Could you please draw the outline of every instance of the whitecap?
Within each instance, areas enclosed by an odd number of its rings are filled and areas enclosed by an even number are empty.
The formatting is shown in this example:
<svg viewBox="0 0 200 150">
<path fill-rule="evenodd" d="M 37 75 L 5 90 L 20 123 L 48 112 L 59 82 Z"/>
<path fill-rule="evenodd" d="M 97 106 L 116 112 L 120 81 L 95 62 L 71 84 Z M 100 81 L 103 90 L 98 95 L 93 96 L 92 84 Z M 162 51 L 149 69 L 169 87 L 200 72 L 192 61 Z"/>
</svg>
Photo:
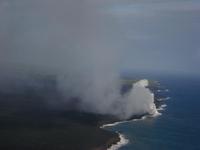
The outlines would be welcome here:
<svg viewBox="0 0 200 150">
<path fill-rule="evenodd" d="M 157 101 L 163 101 L 171 99 L 169 98 L 171 97 L 167 97 L 165 98 L 158 98 Z"/>
<path fill-rule="evenodd" d="M 156 110 L 161 111 L 165 110 L 163 109 L 165 108 L 160 107 Z"/>
<path fill-rule="evenodd" d="M 161 105 L 157 110 L 159 111 L 166 110 L 164 108 L 168 106 L 165 104 Z"/>
<path fill-rule="evenodd" d="M 163 108 L 168 107 L 166 106 L 168 105 L 164 104 L 160 106 Z"/>
<path fill-rule="evenodd" d="M 165 89 L 165 92 L 169 92 L 169 89 Z"/>
</svg>

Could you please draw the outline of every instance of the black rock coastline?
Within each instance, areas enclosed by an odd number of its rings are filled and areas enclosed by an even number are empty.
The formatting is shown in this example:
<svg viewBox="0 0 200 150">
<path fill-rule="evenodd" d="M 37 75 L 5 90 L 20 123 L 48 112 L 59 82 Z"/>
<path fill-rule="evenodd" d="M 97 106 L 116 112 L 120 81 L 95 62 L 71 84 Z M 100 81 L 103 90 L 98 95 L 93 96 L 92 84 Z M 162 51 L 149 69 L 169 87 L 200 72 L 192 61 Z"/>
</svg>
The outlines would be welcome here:
<svg viewBox="0 0 200 150">
<path fill-rule="evenodd" d="M 49 79 L 41 79 L 42 85 L 39 89 L 31 86 L 25 86 L 21 89 L 12 85 L 10 89 L 8 88 L 0 89 L 0 149 L 3 150 L 70 150 L 105 150 L 112 145 L 120 141 L 119 134 L 100 128 L 102 125 L 117 122 L 122 120 L 113 116 L 82 112 L 73 108 L 76 108 L 75 103 L 69 104 L 71 109 L 66 109 L 66 104 L 63 103 L 62 98 L 56 88 L 54 80 L 51 78 Z M 122 86 L 122 94 L 130 89 L 133 82 L 128 82 Z M 133 116 L 128 120 L 139 119 L 147 114 L 142 114 Z M 150 88 L 154 92 L 156 88 L 156 85 L 152 84 Z M 157 107 L 161 104 L 156 100 L 155 102 Z M 56 103 L 53 103 L 56 98 Z"/>
</svg>

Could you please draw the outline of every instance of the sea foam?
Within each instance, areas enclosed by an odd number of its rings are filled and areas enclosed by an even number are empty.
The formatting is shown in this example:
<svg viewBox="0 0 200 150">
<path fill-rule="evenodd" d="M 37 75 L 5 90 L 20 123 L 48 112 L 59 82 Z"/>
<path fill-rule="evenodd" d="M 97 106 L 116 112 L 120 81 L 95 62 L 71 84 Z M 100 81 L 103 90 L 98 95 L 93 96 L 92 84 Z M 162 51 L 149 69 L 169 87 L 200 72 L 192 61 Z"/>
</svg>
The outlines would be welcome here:
<svg viewBox="0 0 200 150">
<path fill-rule="evenodd" d="M 165 101 L 170 99 L 170 97 L 167 97 L 163 98 L 158 98 L 157 101 L 162 102 L 160 101 Z"/>
<path fill-rule="evenodd" d="M 120 141 L 116 144 L 114 144 L 109 148 L 106 150 L 117 150 L 123 146 L 127 144 L 128 144 L 129 140 L 125 138 L 126 137 L 122 134 L 118 133 L 119 135 Z"/>
</svg>

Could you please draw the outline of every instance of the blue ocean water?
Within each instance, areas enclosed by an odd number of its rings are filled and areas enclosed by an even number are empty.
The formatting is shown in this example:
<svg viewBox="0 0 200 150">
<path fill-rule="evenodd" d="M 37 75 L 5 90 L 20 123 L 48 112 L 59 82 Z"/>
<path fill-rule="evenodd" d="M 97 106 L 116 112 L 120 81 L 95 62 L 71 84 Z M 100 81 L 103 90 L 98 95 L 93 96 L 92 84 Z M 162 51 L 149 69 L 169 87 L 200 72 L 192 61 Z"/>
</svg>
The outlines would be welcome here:
<svg viewBox="0 0 200 150">
<path fill-rule="evenodd" d="M 118 131 L 123 134 L 129 139 L 129 144 L 119 149 L 122 150 L 182 150 L 200 150 L 200 97 L 200 79 L 196 78 L 182 77 L 183 78 L 177 77 L 163 77 L 158 80 L 165 86 L 171 91 L 164 93 L 172 98 L 166 101 L 167 106 L 164 111 L 161 111 L 162 115 L 156 118 L 150 118 L 143 120 L 120 124 L 116 126 L 109 128 L 109 130 Z"/>
</svg>

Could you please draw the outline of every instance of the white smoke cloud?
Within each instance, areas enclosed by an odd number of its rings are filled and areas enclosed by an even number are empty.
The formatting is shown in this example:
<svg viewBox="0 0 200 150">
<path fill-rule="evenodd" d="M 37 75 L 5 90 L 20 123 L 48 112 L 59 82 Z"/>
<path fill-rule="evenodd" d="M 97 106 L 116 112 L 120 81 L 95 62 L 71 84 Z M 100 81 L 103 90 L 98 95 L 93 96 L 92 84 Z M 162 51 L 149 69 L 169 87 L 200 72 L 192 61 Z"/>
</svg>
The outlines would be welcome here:
<svg viewBox="0 0 200 150">
<path fill-rule="evenodd" d="M 129 117 L 135 114 L 141 114 L 148 113 L 152 115 L 156 114 L 158 113 L 154 102 L 154 95 L 147 87 L 149 84 L 148 80 L 144 79 L 145 80 L 141 80 L 133 84 L 133 86 L 132 90 L 128 93 L 127 97 L 125 97 L 127 101 L 126 103 L 125 110 L 125 118 Z"/>
<path fill-rule="evenodd" d="M 80 98 L 79 108 L 85 111 L 116 115 L 122 118 L 127 118 L 134 114 L 151 113 L 155 112 L 154 98 L 151 92 L 145 87 L 149 84 L 147 80 L 142 80 L 134 84 L 132 90 L 123 96 L 120 94 L 120 90 L 119 63 L 119 54 L 118 49 L 114 44 L 117 40 L 113 41 L 112 37 L 116 31 L 113 27 L 112 16 L 107 16 L 98 9 L 102 2 L 86 0 L 87 1 L 77 0 L 69 0 L 65 1 L 59 0 L 20 0 L 16 1 L 10 1 L 3 5 L 0 11 L 0 22 L 1 20 L 0 31 L 1 46 L 0 53 L 0 67 L 11 71 L 14 77 L 18 73 L 13 70 L 27 70 L 32 71 L 36 69 L 46 73 L 55 74 L 58 78 L 59 88 L 67 101 L 72 98 Z M 3 81 L 6 77 L 5 75 L 2 79 Z"/>
<path fill-rule="evenodd" d="M 95 79 L 93 83 L 90 84 L 91 80 L 84 84 L 80 82 L 80 85 L 85 87 L 80 88 L 79 86 L 79 93 L 74 94 L 75 98 L 77 96 L 81 97 L 81 104 L 80 109 L 91 112 L 103 114 L 109 114 L 117 116 L 123 119 L 125 119 L 129 118 L 134 115 L 139 115 L 148 113 L 148 114 L 152 115 L 156 115 L 158 114 L 154 101 L 154 95 L 147 87 L 149 84 L 148 80 L 144 79 L 134 83 L 132 88 L 129 92 L 124 95 L 120 95 L 120 83 L 120 79 L 112 80 L 116 78 L 109 79 L 111 80 L 108 83 L 105 79 L 106 82 L 102 82 L 101 77 L 96 79 Z M 68 89 L 74 87 L 72 84 Z M 62 87 L 62 89 L 66 90 L 67 89 Z"/>
</svg>

